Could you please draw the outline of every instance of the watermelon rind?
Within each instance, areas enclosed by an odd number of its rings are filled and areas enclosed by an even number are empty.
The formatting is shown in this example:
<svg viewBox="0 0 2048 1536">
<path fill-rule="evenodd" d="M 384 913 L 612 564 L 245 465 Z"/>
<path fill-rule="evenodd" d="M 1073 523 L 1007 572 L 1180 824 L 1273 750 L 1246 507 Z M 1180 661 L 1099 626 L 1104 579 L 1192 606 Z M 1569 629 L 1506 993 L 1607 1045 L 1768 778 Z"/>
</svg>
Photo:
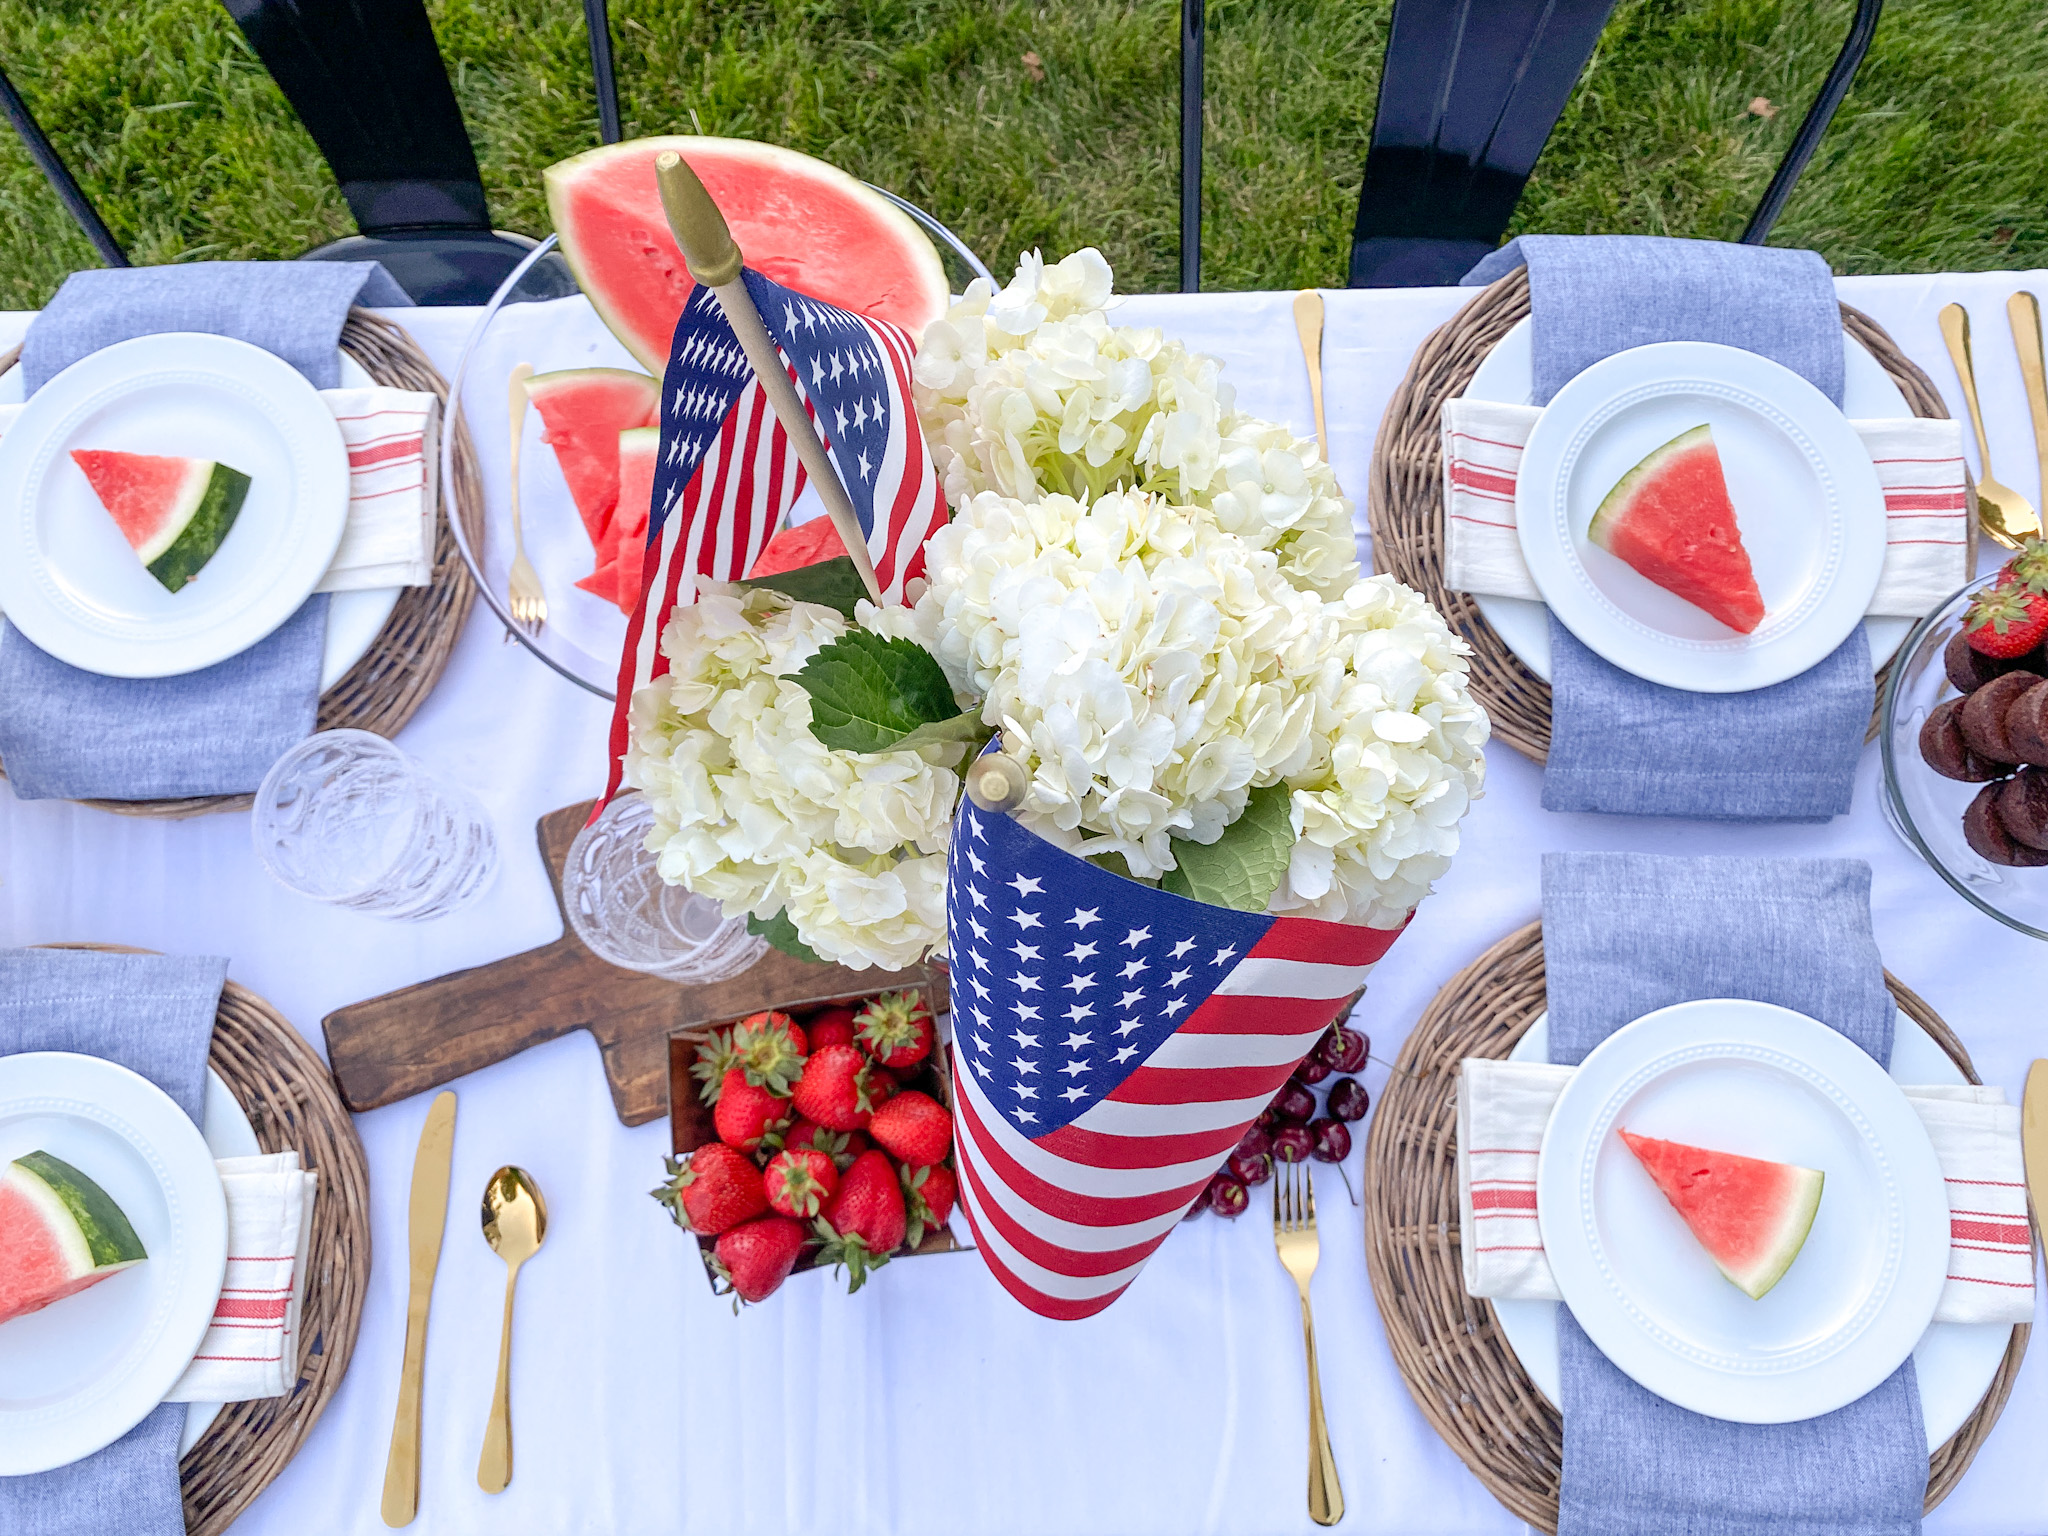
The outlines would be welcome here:
<svg viewBox="0 0 2048 1536">
<path fill-rule="evenodd" d="M 179 509 L 184 515 L 167 547 L 154 558 L 144 557 L 147 569 L 169 591 L 176 593 L 190 583 L 220 548 L 239 515 L 251 481 L 248 475 L 220 463 L 209 463 L 206 480 L 188 506 Z"/>
<path fill-rule="evenodd" d="M 1611 553 L 1613 530 L 1627 504 L 1643 484 L 1654 476 L 1673 456 L 1711 441 L 1711 426 L 1703 423 L 1680 434 L 1653 451 L 1631 469 L 1610 489 L 1597 508 L 1588 531 L 1588 541 Z"/>
<path fill-rule="evenodd" d="M 1797 1197 L 1788 1206 L 1776 1240 L 1763 1258 L 1755 1265 L 1739 1270 L 1716 1261 L 1723 1275 L 1753 1299 L 1760 1299 L 1782 1279 L 1802 1250 L 1816 1216 L 1826 1175 L 1819 1170 L 1795 1168 Z"/>
<path fill-rule="evenodd" d="M 144 1260 L 148 1254 L 120 1206 L 91 1177 L 45 1151 L 35 1151 L 14 1160 L 6 1174 L 18 1192 L 47 1214 L 50 1231 L 67 1250 L 75 1274 L 123 1269 Z"/>
</svg>

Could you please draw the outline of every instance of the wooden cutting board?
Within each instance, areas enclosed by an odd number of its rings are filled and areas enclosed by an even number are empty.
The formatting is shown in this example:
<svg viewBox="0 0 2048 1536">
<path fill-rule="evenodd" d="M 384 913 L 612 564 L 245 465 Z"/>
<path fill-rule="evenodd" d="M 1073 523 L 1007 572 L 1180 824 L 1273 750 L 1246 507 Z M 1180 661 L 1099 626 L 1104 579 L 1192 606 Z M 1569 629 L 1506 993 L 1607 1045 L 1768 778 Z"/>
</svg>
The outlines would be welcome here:
<svg viewBox="0 0 2048 1536">
<path fill-rule="evenodd" d="M 356 1113 L 387 1105 L 496 1063 L 532 1046 L 584 1029 L 595 1037 L 620 1121 L 633 1126 L 661 1117 L 668 1109 L 669 1036 L 678 1030 L 775 1006 L 790 1006 L 921 981 L 919 973 L 884 973 L 803 962 L 773 949 L 741 976 L 710 985 L 683 985 L 612 965 L 594 955 L 574 936 L 565 919 L 562 938 L 536 949 L 339 1009 L 322 1020 L 329 1058 L 346 1106 Z M 562 870 L 570 842 L 587 820 L 593 801 L 550 812 L 536 824 L 540 850 L 560 907 Z"/>
</svg>

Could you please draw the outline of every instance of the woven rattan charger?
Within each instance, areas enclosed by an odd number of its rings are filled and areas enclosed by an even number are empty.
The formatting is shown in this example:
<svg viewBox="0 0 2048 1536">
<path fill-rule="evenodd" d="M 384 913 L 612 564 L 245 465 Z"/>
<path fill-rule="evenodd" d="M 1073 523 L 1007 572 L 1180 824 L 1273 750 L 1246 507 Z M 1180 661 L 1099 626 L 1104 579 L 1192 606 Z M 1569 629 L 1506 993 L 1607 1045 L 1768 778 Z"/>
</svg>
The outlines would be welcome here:
<svg viewBox="0 0 2048 1536">
<path fill-rule="evenodd" d="M 450 402 L 447 382 L 412 337 L 398 324 L 361 307 L 351 309 L 338 342 L 376 384 L 437 395 L 443 403 L 442 431 L 455 433 L 453 485 L 442 487 L 437 514 L 431 585 L 405 588 L 367 652 L 320 699 L 316 730 L 352 728 L 392 737 L 411 717 L 439 680 L 476 595 L 473 580 L 458 553 L 448 519 L 451 505 L 474 549 L 481 547 L 484 534 L 481 476 L 474 447 L 458 404 Z M 147 801 L 88 800 L 80 803 L 126 815 L 173 818 L 249 808 L 254 796 L 245 793 Z M 0 358 L 0 373 L 16 363 L 18 348 Z"/>
<path fill-rule="evenodd" d="M 287 1020 L 265 1000 L 230 980 L 222 988 L 208 1062 L 247 1114 L 264 1153 L 298 1150 L 304 1166 L 319 1175 L 301 1315 L 299 1369 L 293 1389 L 285 1397 L 226 1405 L 180 1465 L 187 1536 L 218 1536 L 277 1477 L 311 1432 L 345 1374 L 356 1342 L 370 1269 L 369 1182 L 365 1152 L 325 1065 Z M 143 953 L 120 945 L 68 944 L 49 946 Z"/>
<path fill-rule="evenodd" d="M 1490 716 L 1493 736 L 1540 763 L 1547 757 L 1551 724 L 1551 688 L 1512 652 L 1470 596 L 1444 587 L 1444 518 L 1439 417 L 1444 402 L 1461 395 L 1493 347 L 1530 311 L 1527 269 L 1520 269 L 1489 286 L 1418 348 L 1381 421 L 1370 469 L 1368 505 L 1375 566 L 1424 595 L 1471 646 L 1471 688 Z M 1844 304 L 1841 308 L 1845 332 L 1868 351 L 1897 386 L 1915 416 L 1946 419 L 1948 412 L 1930 379 L 1871 318 Z M 1878 672 L 1879 697 L 1890 667 Z"/>
<path fill-rule="evenodd" d="M 1561 1416 L 1538 1390 L 1504 1339 L 1492 1302 L 1467 1296 L 1463 1287 L 1454 1094 L 1459 1063 L 1464 1057 L 1505 1058 L 1545 1006 L 1545 975 L 1540 926 L 1533 923 L 1502 940 L 1453 978 L 1429 1005 L 1406 1040 L 1371 1123 L 1365 1159 L 1365 1240 L 1369 1275 L 1394 1359 L 1424 1415 L 1481 1481 L 1516 1516 L 1549 1532 L 1557 1528 L 1562 1446 Z M 2024 1355 L 2030 1328 L 2018 1326 L 1988 1392 L 1960 1429 L 1931 1457 L 1926 1506 L 1930 1511 L 1953 1489 L 1998 1419 Z M 1980 1081 L 1959 1039 L 1924 1001 L 1887 974 L 1886 982 L 1899 1008 L 1926 1029 L 1972 1084 Z"/>
</svg>

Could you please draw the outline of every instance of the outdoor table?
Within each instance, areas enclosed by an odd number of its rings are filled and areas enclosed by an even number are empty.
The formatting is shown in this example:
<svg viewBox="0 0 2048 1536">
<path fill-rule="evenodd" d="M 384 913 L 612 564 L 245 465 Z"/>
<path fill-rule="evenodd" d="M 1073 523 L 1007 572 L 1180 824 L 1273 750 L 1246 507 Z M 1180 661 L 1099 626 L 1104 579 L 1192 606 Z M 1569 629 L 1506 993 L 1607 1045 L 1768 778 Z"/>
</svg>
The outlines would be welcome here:
<svg viewBox="0 0 2048 1536">
<path fill-rule="evenodd" d="M 620 1126 L 591 1039 L 576 1033 L 453 1084 L 460 1097 L 450 1214 L 428 1348 L 419 1532 L 621 1536 L 689 1530 L 732 1536 L 1132 1536 L 1305 1531 L 1306 1396 L 1298 1308 L 1272 1247 L 1265 1188 L 1240 1222 L 1204 1217 L 1175 1231 L 1121 1301 L 1085 1323 L 1043 1322 L 1016 1305 L 970 1252 L 892 1264 L 853 1298 L 823 1272 L 738 1315 L 708 1288 L 695 1246 L 648 1197 L 668 1146 L 668 1125 Z M 229 974 L 275 1003 L 318 1046 L 320 1018 L 340 1006 L 548 942 L 561 923 L 532 835 L 538 816 L 601 790 L 609 705 L 538 664 L 478 604 L 440 685 L 398 739 L 409 753 L 477 793 L 495 816 L 504 868 L 481 901 L 424 925 L 389 922 L 291 896 L 257 865 L 244 814 L 142 820 L 0 792 L 0 945 L 84 939 L 230 957 Z M 1498 744 L 1455 866 L 1375 973 L 1355 1019 L 1390 1061 L 1411 1022 L 1455 971 L 1537 913 L 1540 855 L 1552 849 L 1850 857 L 1873 866 L 1873 920 L 1886 965 L 1955 1027 L 1984 1078 L 2017 1099 L 2029 1059 L 2048 1050 L 2037 981 L 2048 953 L 1964 903 L 1885 824 L 1876 746 L 1865 748 L 1852 813 L 1823 825 L 1733 825 L 1543 813 L 1538 767 Z M 1325 1402 L 1354 1536 L 1510 1532 L 1518 1526 L 1424 1421 L 1393 1366 L 1365 1273 L 1360 1221 L 1332 1168 L 1318 1169 L 1323 1259 L 1315 1280 Z M 402 1346 L 408 1181 L 427 1096 L 358 1117 L 372 1172 L 374 1265 L 354 1365 L 309 1442 L 236 1528 L 249 1533 L 375 1533 Z M 1876 318 L 1961 412 L 1935 314 L 1954 299 L 1977 318 L 1977 368 L 2000 477 L 2041 505 L 2024 397 L 2001 310 L 2014 288 L 2048 291 L 2048 272 L 1842 278 L 1841 297 Z M 1326 292 L 1330 455 L 1346 491 L 1363 507 L 1375 430 L 1416 346 L 1473 295 L 1450 288 Z M 1240 406 L 1313 433 L 1308 390 L 1286 292 L 1132 297 L 1116 319 L 1154 326 L 1224 360 Z M 475 1204 L 492 1169 L 512 1161 L 530 1170 L 549 1200 L 547 1245 L 523 1273 L 514 1384 L 515 1480 L 502 1496 L 481 1493 L 474 1474 L 492 1388 L 504 1268 L 479 1235 Z M 1928 1525 L 1936 1533 L 2039 1532 L 2048 1504 L 2048 1364 L 2032 1360 L 1970 1474 Z M 502 381 L 481 379 L 466 401 L 495 515 L 506 496 Z M 477 310 L 392 310 L 451 378 Z M 33 316 L 0 313 L 0 349 L 17 341 Z"/>
</svg>

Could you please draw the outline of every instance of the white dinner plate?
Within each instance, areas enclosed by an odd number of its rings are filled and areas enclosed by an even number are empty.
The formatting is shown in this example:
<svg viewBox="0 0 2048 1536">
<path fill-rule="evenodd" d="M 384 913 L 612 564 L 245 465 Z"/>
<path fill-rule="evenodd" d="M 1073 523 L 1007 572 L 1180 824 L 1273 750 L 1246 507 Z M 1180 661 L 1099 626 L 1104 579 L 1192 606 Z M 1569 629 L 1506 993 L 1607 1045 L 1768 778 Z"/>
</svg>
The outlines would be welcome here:
<svg viewBox="0 0 2048 1536">
<path fill-rule="evenodd" d="M 1545 1130 L 1537 1171 L 1538 1220 L 1557 1287 L 1585 1333 L 1616 1366 L 1649 1390 L 1696 1413 L 1743 1422 L 1774 1423 L 1814 1418 L 1862 1397 L 1897 1369 L 1927 1329 L 1946 1276 L 1950 1219 L 1940 1167 L 1919 1117 L 1882 1067 L 1840 1033 L 1791 1010 L 1745 1000 L 1700 1000 L 1655 1011 L 1618 1030 L 1591 1052 L 1565 1085 Z M 1616 1132 L 1623 1127 L 1643 1134 L 1820 1169 L 1827 1177 L 1812 1230 L 1791 1269 L 1764 1298 L 1753 1300 L 1726 1281 Z"/>
<path fill-rule="evenodd" d="M 1533 347 L 1531 319 L 1518 320 L 1488 354 L 1462 394 L 1467 398 L 1524 405 L 1533 403 Z M 1474 595 L 1483 616 L 1522 663 L 1546 682 L 1551 677 L 1549 611 L 1543 602 L 1517 598 Z M 1843 415 L 1852 419 L 1899 417 L 1913 414 L 1898 386 L 1868 351 L 1845 332 Z M 1882 669 L 1914 625 L 1909 618 L 1865 617 L 1864 624 L 1874 668 Z"/>
<path fill-rule="evenodd" d="M 1830 655 L 1861 622 L 1881 573 L 1886 543 L 1884 496 L 1866 449 L 1842 412 L 1808 381 L 1778 363 L 1739 348 L 1696 342 L 1665 342 L 1630 349 L 1593 364 L 1561 388 L 1531 429 L 1516 481 L 1517 533 L 1525 561 L 1548 607 L 1577 638 L 1614 665 L 1663 686 L 1709 693 L 1749 692 L 1796 676 Z M 1604 496 L 1649 453 L 1702 422 L 1710 425 L 1766 613 L 1755 632 L 1742 635 L 1590 542 L 1589 527 Z"/>
<path fill-rule="evenodd" d="M 111 1444 L 147 1416 L 181 1376 L 203 1338 L 223 1283 L 227 1240 L 225 1200 L 212 1153 L 191 1119 L 162 1091 L 132 1071 L 98 1058 L 46 1051 L 0 1058 L 0 1162 L 40 1149 L 71 1164 L 99 1184 L 127 1215 L 149 1256 L 146 1261 L 44 1309 L 0 1326 L 0 1476 L 33 1473 L 68 1464 Z"/>
<path fill-rule="evenodd" d="M 1912 1350 L 1929 1453 L 1956 1434 L 1998 1377 L 2011 1336 L 2011 1325 L 1933 1323 Z M 1556 1330 L 1558 1304 L 1552 1301 L 1495 1299 L 1492 1304 L 1508 1345 L 1540 1392 L 1554 1405 L 1561 1400 L 1560 1369 Z M 1900 1084 L 1961 1085 L 1967 1081 L 1960 1069 L 1919 1023 L 1902 1012 L 1896 1015 L 1890 1077 Z M 1548 1015 L 1539 1015 L 1510 1052 L 1511 1061 L 1548 1062 Z"/>
<path fill-rule="evenodd" d="M 200 1129 L 210 1152 L 216 1160 L 261 1155 L 262 1149 L 247 1115 L 224 1081 L 209 1067 Z M 179 1449 L 180 1458 L 189 1453 L 222 1410 L 224 1403 L 189 1403 Z"/>
<path fill-rule="evenodd" d="M 247 343 L 200 333 L 165 333 L 118 343 L 79 360 L 35 393 L 0 442 L 0 607 L 33 643 L 72 665 L 109 676 L 156 677 L 198 670 L 238 654 L 279 627 L 311 593 L 334 556 L 345 525 L 349 488 L 347 454 L 332 415 L 304 375 L 277 357 Z M 207 566 L 180 593 L 166 591 L 139 561 L 69 455 L 80 447 L 213 458 L 251 476 L 247 497 L 231 532 Z"/>
</svg>

